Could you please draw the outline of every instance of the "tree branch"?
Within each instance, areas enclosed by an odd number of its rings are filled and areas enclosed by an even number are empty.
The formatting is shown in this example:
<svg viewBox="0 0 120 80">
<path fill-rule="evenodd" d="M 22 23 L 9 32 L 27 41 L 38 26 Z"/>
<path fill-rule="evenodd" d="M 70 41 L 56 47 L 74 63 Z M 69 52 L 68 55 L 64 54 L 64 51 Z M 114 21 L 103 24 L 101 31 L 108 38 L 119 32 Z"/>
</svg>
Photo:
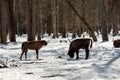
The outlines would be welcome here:
<svg viewBox="0 0 120 80">
<path fill-rule="evenodd" d="M 88 24 L 86 20 L 84 19 L 86 18 L 84 18 L 80 15 L 79 14 L 76 10 L 72 5 L 70 1 L 68 0 L 66 0 L 66 1 L 71 8 L 79 18 L 83 23 L 83 24 L 87 25 L 85 27 L 87 28 L 90 34 L 94 41 L 97 41 L 97 39 L 94 33 L 94 32 Z"/>
<path fill-rule="evenodd" d="M 114 7 L 118 0 L 114 0 L 114 1 L 111 8 L 111 12 L 112 12 Z"/>
</svg>

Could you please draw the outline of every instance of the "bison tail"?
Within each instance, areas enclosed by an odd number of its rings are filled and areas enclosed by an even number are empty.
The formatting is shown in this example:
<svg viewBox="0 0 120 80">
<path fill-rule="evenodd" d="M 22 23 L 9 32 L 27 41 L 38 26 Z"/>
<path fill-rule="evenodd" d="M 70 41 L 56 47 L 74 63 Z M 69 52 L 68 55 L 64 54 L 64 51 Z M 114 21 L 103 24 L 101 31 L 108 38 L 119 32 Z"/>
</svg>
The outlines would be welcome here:
<svg viewBox="0 0 120 80">
<path fill-rule="evenodd" d="M 21 47 L 21 50 L 24 50 L 24 42 Z"/>
<path fill-rule="evenodd" d="M 91 49 L 93 44 L 92 41 L 93 40 L 90 40 L 89 47 L 89 49 Z"/>
</svg>

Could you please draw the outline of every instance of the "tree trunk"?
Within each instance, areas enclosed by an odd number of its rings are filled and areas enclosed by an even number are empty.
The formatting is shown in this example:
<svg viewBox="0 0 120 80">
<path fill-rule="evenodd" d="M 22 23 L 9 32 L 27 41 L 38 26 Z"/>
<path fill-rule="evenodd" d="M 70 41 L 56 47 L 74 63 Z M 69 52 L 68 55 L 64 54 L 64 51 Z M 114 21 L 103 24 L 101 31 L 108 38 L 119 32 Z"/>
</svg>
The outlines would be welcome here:
<svg viewBox="0 0 120 80">
<path fill-rule="evenodd" d="M 106 9 L 105 0 L 100 0 L 102 1 L 101 5 L 102 3 L 102 9 L 101 13 L 102 11 L 101 15 L 102 13 L 101 17 L 101 21 L 102 33 L 102 41 L 108 41 L 107 28 L 106 19 L 107 19 L 106 15 L 107 17 L 106 13 Z"/>
<path fill-rule="evenodd" d="M 60 7 L 61 11 L 61 17 L 60 18 L 62 22 L 61 21 L 62 26 L 61 24 L 61 29 L 60 30 L 63 38 L 66 38 L 68 35 L 68 30 L 67 25 L 68 27 L 67 22 L 68 7 L 66 6 L 66 2 L 63 2 L 62 0 L 61 5 L 63 6 Z"/>
<path fill-rule="evenodd" d="M 7 44 L 7 21 L 8 23 L 7 14 L 7 7 L 6 0 L 1 0 L 1 16 L 2 20 L 1 33 L 1 43 L 6 44 Z"/>
<path fill-rule="evenodd" d="M 57 26 L 56 22 L 57 24 L 56 17 L 56 0 L 51 0 L 51 4 L 52 14 L 52 21 L 53 33 L 53 38 L 54 38 L 58 37 L 57 32 Z"/>
<path fill-rule="evenodd" d="M 26 24 L 28 35 L 28 41 L 32 41 L 35 40 L 35 0 L 26 0 L 26 16 L 27 26 Z"/>
<path fill-rule="evenodd" d="M 14 15 L 13 6 L 14 0 L 6 0 L 7 2 L 8 7 L 7 5 L 8 18 L 8 24 L 9 32 L 10 42 L 16 42 L 15 33 L 15 24 Z"/>
<path fill-rule="evenodd" d="M 113 29 L 113 36 L 116 36 L 118 33 L 119 32 L 118 27 L 118 26 L 117 13 L 117 8 L 118 8 L 115 4 L 113 12 L 114 11 L 113 13 L 112 11 L 112 17 Z"/>
<path fill-rule="evenodd" d="M 1 42 L 2 31 L 2 26 L 1 28 L 2 24 L 2 20 L 1 16 L 2 18 L 1 14 L 2 10 L 1 12 L 1 0 L 0 3 L 0 44 Z"/>
<path fill-rule="evenodd" d="M 26 10 L 22 9 L 25 7 L 22 5 L 25 5 L 21 3 L 24 1 L 20 0 L 14 0 L 15 2 L 14 1 L 15 5 L 15 10 L 14 14 L 15 12 L 14 16 L 15 14 L 16 27 L 16 32 L 18 36 L 21 36 L 23 33 L 23 29 L 24 15 L 24 11 Z"/>
<path fill-rule="evenodd" d="M 38 0 L 38 8 L 37 12 L 38 10 L 37 17 L 38 15 L 37 20 L 38 20 L 37 23 L 38 24 L 37 27 L 37 32 L 38 36 L 37 34 L 38 40 L 41 40 L 43 31 L 42 32 L 43 28 L 42 30 L 43 25 L 42 27 L 43 21 L 42 15 L 43 17 L 42 12 L 43 14 L 43 0 Z"/>
</svg>

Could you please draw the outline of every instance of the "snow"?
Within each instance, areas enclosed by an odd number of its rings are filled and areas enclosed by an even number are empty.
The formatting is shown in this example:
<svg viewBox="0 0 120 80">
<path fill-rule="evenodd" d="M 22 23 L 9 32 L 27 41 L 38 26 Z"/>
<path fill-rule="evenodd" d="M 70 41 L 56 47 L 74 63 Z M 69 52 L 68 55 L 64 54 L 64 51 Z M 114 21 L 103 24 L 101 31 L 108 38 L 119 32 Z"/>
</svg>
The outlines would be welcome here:
<svg viewBox="0 0 120 80">
<path fill-rule="evenodd" d="M 98 36 L 99 41 L 98 42 L 94 42 L 93 45 L 92 49 L 90 51 L 90 56 L 88 60 L 85 60 L 85 51 L 82 49 L 80 49 L 80 55 L 79 53 L 80 58 L 79 60 L 75 60 L 75 58 L 71 59 L 70 60 L 66 54 L 67 54 L 69 46 L 70 43 L 68 38 L 62 38 L 64 39 L 59 38 L 57 39 L 53 39 L 50 37 L 49 37 L 46 35 L 43 39 L 47 41 L 48 43 L 48 45 L 41 48 L 41 50 L 39 50 L 39 60 L 36 59 L 36 56 L 35 51 L 29 50 L 28 53 L 28 60 L 25 60 L 23 55 L 23 61 L 19 60 L 19 58 L 21 54 L 21 46 L 22 42 L 26 41 L 27 39 L 26 35 L 21 36 L 23 37 L 17 37 L 17 42 L 15 43 L 8 43 L 8 45 L 6 45 L 0 44 L 0 67 L 1 65 L 0 72 L 0 80 L 120 80 L 120 49 L 118 48 L 114 48 L 113 45 L 113 40 L 119 38 L 119 36 L 114 37 L 110 36 L 109 37 L 110 40 L 106 42 L 101 42 L 101 38 Z"/>
</svg>

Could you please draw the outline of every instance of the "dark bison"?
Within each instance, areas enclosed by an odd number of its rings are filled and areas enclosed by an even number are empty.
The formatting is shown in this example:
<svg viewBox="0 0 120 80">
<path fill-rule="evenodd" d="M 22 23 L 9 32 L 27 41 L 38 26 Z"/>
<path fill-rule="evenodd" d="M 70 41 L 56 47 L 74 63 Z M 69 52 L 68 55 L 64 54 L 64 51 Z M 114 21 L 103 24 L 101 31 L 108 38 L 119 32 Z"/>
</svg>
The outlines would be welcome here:
<svg viewBox="0 0 120 80">
<path fill-rule="evenodd" d="M 88 38 L 82 38 L 84 39 L 79 39 L 73 40 L 70 44 L 68 54 L 70 57 L 71 58 L 75 57 L 74 56 L 75 51 L 76 53 L 76 59 L 79 59 L 79 49 L 82 49 L 80 48 L 85 49 L 86 55 L 85 59 L 88 59 L 89 55 L 89 49 L 92 48 L 92 40 Z"/>
<path fill-rule="evenodd" d="M 113 45 L 113 46 L 117 48 L 120 47 L 120 39 L 116 40 L 114 40 Z"/>
<path fill-rule="evenodd" d="M 22 60 L 23 53 L 25 53 L 25 59 L 27 59 L 27 55 L 28 49 L 33 50 L 37 51 L 36 52 L 36 57 L 38 60 L 38 53 L 40 48 L 41 50 L 42 46 L 46 46 L 47 44 L 48 43 L 44 40 L 40 40 L 42 41 L 31 41 L 23 42 L 22 45 L 22 53 L 20 57 L 20 60 Z"/>
</svg>

